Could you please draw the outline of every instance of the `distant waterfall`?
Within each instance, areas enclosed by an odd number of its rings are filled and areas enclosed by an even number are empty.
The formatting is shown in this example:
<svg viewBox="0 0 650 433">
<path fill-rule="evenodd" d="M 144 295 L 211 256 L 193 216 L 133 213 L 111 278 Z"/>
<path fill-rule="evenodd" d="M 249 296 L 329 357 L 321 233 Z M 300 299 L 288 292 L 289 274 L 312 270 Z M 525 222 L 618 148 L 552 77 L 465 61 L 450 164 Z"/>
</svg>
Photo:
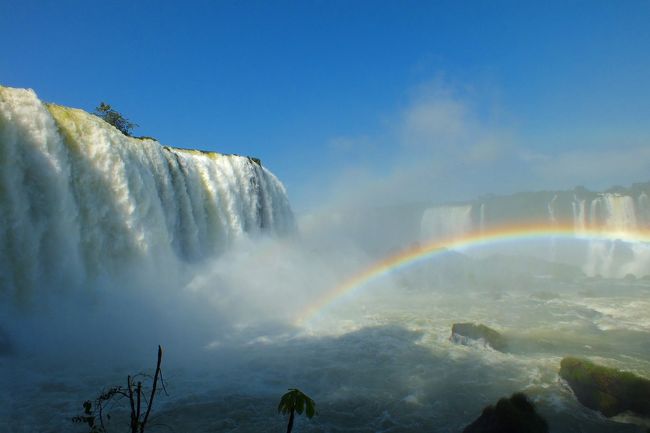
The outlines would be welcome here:
<svg viewBox="0 0 650 433">
<path fill-rule="evenodd" d="M 615 194 L 604 194 L 591 202 L 595 205 L 593 218 L 598 221 L 604 229 L 623 232 L 637 229 L 636 207 L 634 198 L 629 196 L 623 196 Z"/>
<path fill-rule="evenodd" d="M 558 195 L 556 193 L 547 205 L 549 222 L 552 224 L 557 224 L 558 222 L 557 213 L 556 208 L 558 199 Z"/>
<path fill-rule="evenodd" d="M 639 276 L 650 275 L 650 246 L 644 243 L 595 240 L 593 235 L 602 232 L 610 236 L 620 234 L 622 239 L 627 239 L 637 231 L 650 229 L 650 184 L 637 184 L 630 188 L 615 192 L 595 193 L 578 187 L 573 191 L 539 192 L 519 193 L 509 196 L 495 196 L 464 204 L 433 206 L 423 212 L 421 222 L 421 238 L 424 242 L 439 239 L 459 238 L 464 234 L 511 226 L 524 225 L 555 227 L 572 227 L 577 240 L 581 241 L 582 248 L 572 248 L 570 253 L 561 251 L 567 247 L 566 242 L 550 237 L 548 244 L 547 260 L 576 259 L 587 275 L 599 275 L 611 277 L 621 277 L 629 273 Z"/>
<path fill-rule="evenodd" d="M 647 247 L 640 245 L 634 245 L 630 248 L 623 248 L 627 254 L 623 253 L 621 246 L 614 242 L 592 240 L 588 246 L 588 254 L 583 268 L 588 275 L 623 276 L 628 273 L 637 274 L 641 276 L 645 275 L 642 263 L 647 263 Z M 604 193 L 593 199 L 589 205 L 590 212 L 586 219 L 590 227 L 622 235 L 634 231 L 638 228 L 637 207 L 634 197 L 620 194 Z M 620 259 L 621 255 L 629 257 L 624 261 Z M 645 223 L 646 227 L 648 223 L 646 219 Z M 642 222 L 644 217 L 640 216 Z"/>
<path fill-rule="evenodd" d="M 20 298 L 41 285 L 78 285 L 98 276 L 112 276 L 126 268 L 161 267 L 165 260 L 192 262 L 223 251 L 236 239 L 246 233 L 265 232 L 283 234 L 294 230 L 294 220 L 284 187 L 273 174 L 249 158 L 165 147 L 150 139 L 136 139 L 125 136 L 99 118 L 80 110 L 43 104 L 33 91 L 0 87 L 0 293 L 15 292 Z"/>
<path fill-rule="evenodd" d="M 574 199 L 572 202 L 573 219 L 574 227 L 577 235 L 584 234 L 586 231 L 587 224 L 586 213 L 586 200 L 580 199 L 574 195 Z"/>
<path fill-rule="evenodd" d="M 474 229 L 475 226 L 472 220 L 472 205 L 462 205 L 460 206 L 446 206 L 434 207 L 426 210 L 423 215 L 421 225 L 421 235 L 423 240 L 430 240 L 441 239 L 461 235 Z"/>
</svg>

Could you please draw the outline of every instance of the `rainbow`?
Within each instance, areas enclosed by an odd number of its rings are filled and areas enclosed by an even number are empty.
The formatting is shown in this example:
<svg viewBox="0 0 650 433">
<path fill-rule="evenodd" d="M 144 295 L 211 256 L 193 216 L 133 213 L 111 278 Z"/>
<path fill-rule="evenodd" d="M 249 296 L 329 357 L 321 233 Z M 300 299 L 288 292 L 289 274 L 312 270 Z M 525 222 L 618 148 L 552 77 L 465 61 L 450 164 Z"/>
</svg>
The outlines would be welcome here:
<svg viewBox="0 0 650 433">
<path fill-rule="evenodd" d="M 336 301 L 353 293 L 384 277 L 393 272 L 430 259 L 451 249 L 466 249 L 517 241 L 551 239 L 573 239 L 596 240 L 650 243 L 650 230 L 613 230 L 606 228 L 581 228 L 577 230 L 573 224 L 551 224 L 543 223 L 504 226 L 481 231 L 476 231 L 463 234 L 459 236 L 436 240 L 420 245 L 413 246 L 376 262 L 350 277 L 337 286 L 323 294 L 301 311 L 295 321 L 298 326 L 307 322 Z"/>
</svg>

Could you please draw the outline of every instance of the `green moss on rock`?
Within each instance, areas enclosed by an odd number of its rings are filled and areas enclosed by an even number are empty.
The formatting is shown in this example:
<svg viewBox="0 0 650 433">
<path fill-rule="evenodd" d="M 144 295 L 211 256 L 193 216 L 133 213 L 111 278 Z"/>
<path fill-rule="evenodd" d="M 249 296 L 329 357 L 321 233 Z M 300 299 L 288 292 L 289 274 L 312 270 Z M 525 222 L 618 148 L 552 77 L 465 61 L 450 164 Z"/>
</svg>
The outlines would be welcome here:
<svg viewBox="0 0 650 433">
<path fill-rule="evenodd" d="M 650 380 L 638 376 L 632 373 L 598 365 L 585 359 L 566 357 L 561 362 L 560 375 L 570 386 L 579 402 L 589 408 L 600 412 L 607 417 L 611 417 L 626 411 L 630 411 L 643 416 L 650 416 Z"/>
<path fill-rule="evenodd" d="M 502 352 L 506 350 L 508 345 L 507 341 L 503 335 L 497 331 L 482 324 L 466 323 L 456 323 L 452 325 L 451 340 L 458 343 L 464 344 L 466 339 L 477 340 L 482 340 L 487 344 L 494 349 Z"/>
</svg>

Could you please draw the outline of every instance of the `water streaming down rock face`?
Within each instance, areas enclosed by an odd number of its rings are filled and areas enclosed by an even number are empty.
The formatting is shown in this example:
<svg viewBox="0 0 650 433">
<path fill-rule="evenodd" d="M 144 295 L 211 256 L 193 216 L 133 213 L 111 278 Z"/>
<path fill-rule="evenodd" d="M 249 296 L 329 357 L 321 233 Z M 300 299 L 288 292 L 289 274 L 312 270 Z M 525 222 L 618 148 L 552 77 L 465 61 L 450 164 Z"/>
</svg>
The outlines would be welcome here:
<svg viewBox="0 0 650 433">
<path fill-rule="evenodd" d="M 272 173 L 250 158 L 164 147 L 154 140 L 129 138 L 99 118 L 80 110 L 42 103 L 33 91 L 0 87 L 0 293 L 13 293 L 22 298 L 46 281 L 48 285 L 81 285 L 93 278 L 114 275 L 128 268 L 161 267 L 165 261 L 193 262 L 223 251 L 234 240 L 246 233 L 265 232 L 283 234 L 293 231 L 294 221 L 284 187 Z"/>
<path fill-rule="evenodd" d="M 605 232 L 625 238 L 636 231 L 650 229 L 650 207 L 648 197 L 650 193 L 650 182 L 626 188 L 618 187 L 606 192 L 596 193 L 579 187 L 572 191 L 518 193 L 510 196 L 494 196 L 463 204 L 436 206 L 424 211 L 421 222 L 421 240 L 426 241 L 457 237 L 467 233 L 478 232 L 509 225 L 538 224 L 548 227 L 572 225 L 577 239 L 583 239 L 586 244 L 579 263 L 587 275 L 597 275 L 621 277 L 629 273 L 639 276 L 650 274 L 650 250 L 647 245 L 590 239 L 594 232 Z M 551 238 L 548 259 L 555 260 L 558 247 Z"/>
<path fill-rule="evenodd" d="M 445 206 L 435 207 L 425 210 L 422 217 L 422 236 L 427 239 L 433 239 L 459 236 L 465 233 L 472 231 L 474 224 L 472 217 L 472 205 L 459 205 L 455 206 Z"/>
</svg>

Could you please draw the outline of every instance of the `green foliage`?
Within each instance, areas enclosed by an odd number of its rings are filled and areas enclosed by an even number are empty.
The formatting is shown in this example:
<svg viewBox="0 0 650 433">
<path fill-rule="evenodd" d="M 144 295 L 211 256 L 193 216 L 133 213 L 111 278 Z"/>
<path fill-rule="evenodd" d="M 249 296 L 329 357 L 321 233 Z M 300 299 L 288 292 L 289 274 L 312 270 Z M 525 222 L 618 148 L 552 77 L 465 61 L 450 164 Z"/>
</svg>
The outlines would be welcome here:
<svg viewBox="0 0 650 433">
<path fill-rule="evenodd" d="M 124 397 L 128 397 L 126 390 L 120 386 L 115 386 L 103 392 L 93 401 L 88 400 L 83 403 L 84 410 L 83 414 L 72 418 L 72 423 L 87 424 L 89 428 L 89 433 L 108 433 L 108 429 L 104 423 L 104 416 L 108 422 L 111 419 L 110 414 L 103 415 L 105 414 L 103 412 L 107 404 L 115 399 L 120 399 Z"/>
<path fill-rule="evenodd" d="M 125 135 L 130 137 L 133 129 L 138 127 L 138 125 L 129 121 L 118 112 L 113 109 L 111 105 L 101 102 L 99 106 L 95 110 L 94 114 L 101 118 L 108 123 L 115 127 L 119 130 Z"/>
<path fill-rule="evenodd" d="M 291 433 L 293 426 L 294 418 L 296 411 L 299 415 L 303 413 L 310 419 L 316 414 L 315 404 L 314 400 L 299 390 L 292 388 L 282 396 L 277 411 L 285 415 L 289 414 L 290 416 L 288 424 L 287 433 Z"/>
<path fill-rule="evenodd" d="M 302 414 L 304 410 L 307 417 L 311 419 L 316 413 L 314 400 L 309 397 L 297 389 L 289 389 L 289 391 L 282 396 L 278 407 L 278 411 L 285 415 L 294 409 L 298 414 Z"/>
<path fill-rule="evenodd" d="M 106 431 L 102 425 L 97 424 L 97 417 L 94 412 L 93 404 L 90 400 L 86 400 L 83 404 L 84 411 L 82 415 L 76 416 L 71 419 L 73 423 L 87 424 L 89 428 L 89 433 L 105 433 Z"/>
<path fill-rule="evenodd" d="M 161 370 L 162 354 L 162 348 L 158 345 L 157 366 L 153 377 L 143 375 L 127 376 L 127 387 L 115 386 L 103 392 L 93 401 L 88 400 L 83 403 L 84 413 L 71 419 L 73 423 L 82 424 L 87 424 L 90 429 L 88 433 L 109 433 L 104 421 L 104 409 L 109 402 L 116 402 L 122 399 L 128 399 L 130 410 L 130 433 L 144 433 L 153 405 L 157 390 L 158 381 L 166 392 Z M 141 380 L 135 380 L 141 377 L 149 377 L 152 381 L 150 397 L 146 398 L 144 389 Z M 105 414 L 106 421 L 110 421 L 110 414 Z"/>
</svg>

